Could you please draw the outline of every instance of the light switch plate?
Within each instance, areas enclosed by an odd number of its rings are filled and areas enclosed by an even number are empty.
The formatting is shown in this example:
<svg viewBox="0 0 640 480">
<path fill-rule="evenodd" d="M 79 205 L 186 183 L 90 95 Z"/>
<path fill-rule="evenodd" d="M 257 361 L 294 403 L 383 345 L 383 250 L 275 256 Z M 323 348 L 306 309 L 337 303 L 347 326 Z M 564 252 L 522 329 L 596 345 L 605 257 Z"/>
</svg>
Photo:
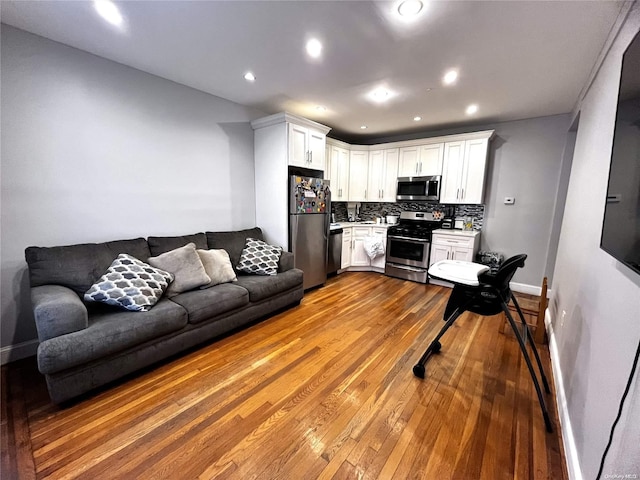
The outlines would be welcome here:
<svg viewBox="0 0 640 480">
<path fill-rule="evenodd" d="M 504 197 L 504 204 L 509 205 L 513 205 L 515 202 L 515 197 Z"/>
</svg>

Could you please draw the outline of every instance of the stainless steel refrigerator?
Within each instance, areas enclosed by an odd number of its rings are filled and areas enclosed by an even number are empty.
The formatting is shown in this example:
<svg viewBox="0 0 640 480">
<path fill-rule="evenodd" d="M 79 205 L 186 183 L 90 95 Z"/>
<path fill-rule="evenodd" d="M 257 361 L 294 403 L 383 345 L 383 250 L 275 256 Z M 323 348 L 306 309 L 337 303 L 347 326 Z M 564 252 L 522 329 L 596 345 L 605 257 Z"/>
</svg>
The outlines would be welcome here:
<svg viewBox="0 0 640 480">
<path fill-rule="evenodd" d="M 328 251 L 328 242 L 330 223 L 330 199 L 329 180 L 293 175 L 290 177 L 289 244 L 295 258 L 295 267 L 301 269 L 304 273 L 304 280 L 303 285 L 305 290 L 325 283 L 327 276 L 326 272 Z"/>
</svg>

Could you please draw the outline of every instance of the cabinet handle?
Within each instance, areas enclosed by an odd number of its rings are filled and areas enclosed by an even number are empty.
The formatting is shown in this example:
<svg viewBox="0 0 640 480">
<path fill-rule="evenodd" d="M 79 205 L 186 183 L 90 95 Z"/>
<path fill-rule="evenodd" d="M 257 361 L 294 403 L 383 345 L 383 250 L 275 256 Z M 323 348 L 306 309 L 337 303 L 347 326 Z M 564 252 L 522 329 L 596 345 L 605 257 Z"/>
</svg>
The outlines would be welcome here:
<svg viewBox="0 0 640 480">
<path fill-rule="evenodd" d="M 464 199 L 465 198 L 464 189 L 463 187 L 461 195 L 461 199 Z"/>
<path fill-rule="evenodd" d="M 420 162 L 419 165 L 419 172 L 422 173 L 422 162 Z"/>
<path fill-rule="evenodd" d="M 418 172 L 418 163 L 416 163 L 416 167 L 415 171 L 416 175 Z"/>
<path fill-rule="evenodd" d="M 459 198 L 460 189 L 458 187 L 456 195 L 456 199 L 460 199 Z"/>
<path fill-rule="evenodd" d="M 310 158 L 309 163 L 313 163 L 313 161 L 312 157 L 313 151 L 311 151 L 309 152 L 309 156 Z"/>
<path fill-rule="evenodd" d="M 382 191 L 381 198 L 384 198 L 384 191 L 382 188 L 382 190 L 381 193 Z"/>
<path fill-rule="evenodd" d="M 367 199 L 367 191 L 365 188 L 364 194 L 364 198 Z"/>
</svg>

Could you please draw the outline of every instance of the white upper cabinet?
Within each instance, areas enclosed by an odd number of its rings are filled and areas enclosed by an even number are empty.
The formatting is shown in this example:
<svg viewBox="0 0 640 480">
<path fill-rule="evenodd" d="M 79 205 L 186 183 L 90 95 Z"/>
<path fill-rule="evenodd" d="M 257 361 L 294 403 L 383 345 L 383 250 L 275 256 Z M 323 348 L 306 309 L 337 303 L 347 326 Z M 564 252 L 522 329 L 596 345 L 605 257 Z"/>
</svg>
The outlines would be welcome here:
<svg viewBox="0 0 640 480">
<path fill-rule="evenodd" d="M 348 201 L 349 183 L 349 151 L 338 146 L 330 145 L 330 169 L 328 169 L 329 174 L 330 186 L 332 197 L 332 201 Z"/>
<path fill-rule="evenodd" d="M 362 201 L 376 201 L 375 197 L 370 199 L 368 197 L 368 181 L 369 159 L 369 152 L 367 151 L 355 150 L 350 152 L 349 165 L 349 185 L 348 200 L 353 202 Z"/>
<path fill-rule="evenodd" d="M 369 201 L 387 202 L 394 202 L 396 199 L 396 186 L 398 174 L 398 168 L 399 148 L 369 151 L 369 158 L 368 187 L 368 197 Z"/>
<path fill-rule="evenodd" d="M 456 135 L 367 146 L 352 145 L 333 139 L 329 140 L 330 150 L 326 156 L 330 169 L 326 174 L 331 179 L 332 201 L 369 202 L 396 202 L 397 177 L 409 177 L 442 175 L 440 203 L 455 204 L 481 204 L 483 199 L 489 140 L 493 137 L 494 130 L 489 130 Z"/>
<path fill-rule="evenodd" d="M 440 203 L 455 204 L 481 204 L 483 200 L 486 166 L 488 150 L 488 137 L 475 139 L 445 143 L 445 148 Z"/>
<path fill-rule="evenodd" d="M 325 149 L 326 135 L 321 132 L 305 126 L 289 123 L 289 155 L 288 164 L 292 166 L 296 166 L 320 170 L 325 170 Z"/>
<path fill-rule="evenodd" d="M 398 177 L 407 177 L 441 175 L 443 163 L 444 143 L 433 143 L 435 144 L 419 145 L 400 148 L 400 152 Z"/>
<path fill-rule="evenodd" d="M 293 165 L 325 171 L 325 149 L 326 135 L 331 129 L 316 122 L 284 112 L 254 120 L 250 123 L 254 130 L 254 149 L 256 213 L 256 224 L 262 228 L 266 239 L 269 243 L 282 246 L 287 250 L 289 240 L 288 221 L 289 217 L 288 166 Z"/>
</svg>

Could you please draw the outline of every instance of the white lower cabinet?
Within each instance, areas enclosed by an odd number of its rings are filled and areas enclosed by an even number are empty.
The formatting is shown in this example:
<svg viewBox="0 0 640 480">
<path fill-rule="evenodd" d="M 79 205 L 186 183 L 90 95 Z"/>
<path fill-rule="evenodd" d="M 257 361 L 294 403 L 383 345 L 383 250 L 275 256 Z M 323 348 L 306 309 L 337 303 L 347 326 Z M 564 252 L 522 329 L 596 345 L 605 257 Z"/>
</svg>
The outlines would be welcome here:
<svg viewBox="0 0 640 480">
<path fill-rule="evenodd" d="M 380 272 L 384 271 L 385 263 L 385 255 L 380 255 L 371 260 L 364 247 L 365 237 L 372 235 L 380 236 L 386 252 L 386 228 L 381 227 L 355 226 L 353 227 L 343 227 L 343 241 L 341 269 L 351 269 L 361 271 L 371 270 Z"/>
<path fill-rule="evenodd" d="M 449 260 L 474 261 L 477 252 L 479 247 L 480 232 L 473 231 L 440 230 L 433 231 L 430 258 L 430 265 L 442 260 Z"/>
<path fill-rule="evenodd" d="M 352 248 L 352 227 L 343 227 L 343 241 L 342 248 L 341 265 L 341 269 L 347 268 L 351 266 Z"/>
<path fill-rule="evenodd" d="M 360 266 L 365 267 L 370 265 L 370 259 L 364 248 L 364 240 L 366 236 L 370 235 L 371 231 L 370 227 L 353 227 L 353 248 L 351 262 L 351 266 L 356 267 Z"/>
</svg>

